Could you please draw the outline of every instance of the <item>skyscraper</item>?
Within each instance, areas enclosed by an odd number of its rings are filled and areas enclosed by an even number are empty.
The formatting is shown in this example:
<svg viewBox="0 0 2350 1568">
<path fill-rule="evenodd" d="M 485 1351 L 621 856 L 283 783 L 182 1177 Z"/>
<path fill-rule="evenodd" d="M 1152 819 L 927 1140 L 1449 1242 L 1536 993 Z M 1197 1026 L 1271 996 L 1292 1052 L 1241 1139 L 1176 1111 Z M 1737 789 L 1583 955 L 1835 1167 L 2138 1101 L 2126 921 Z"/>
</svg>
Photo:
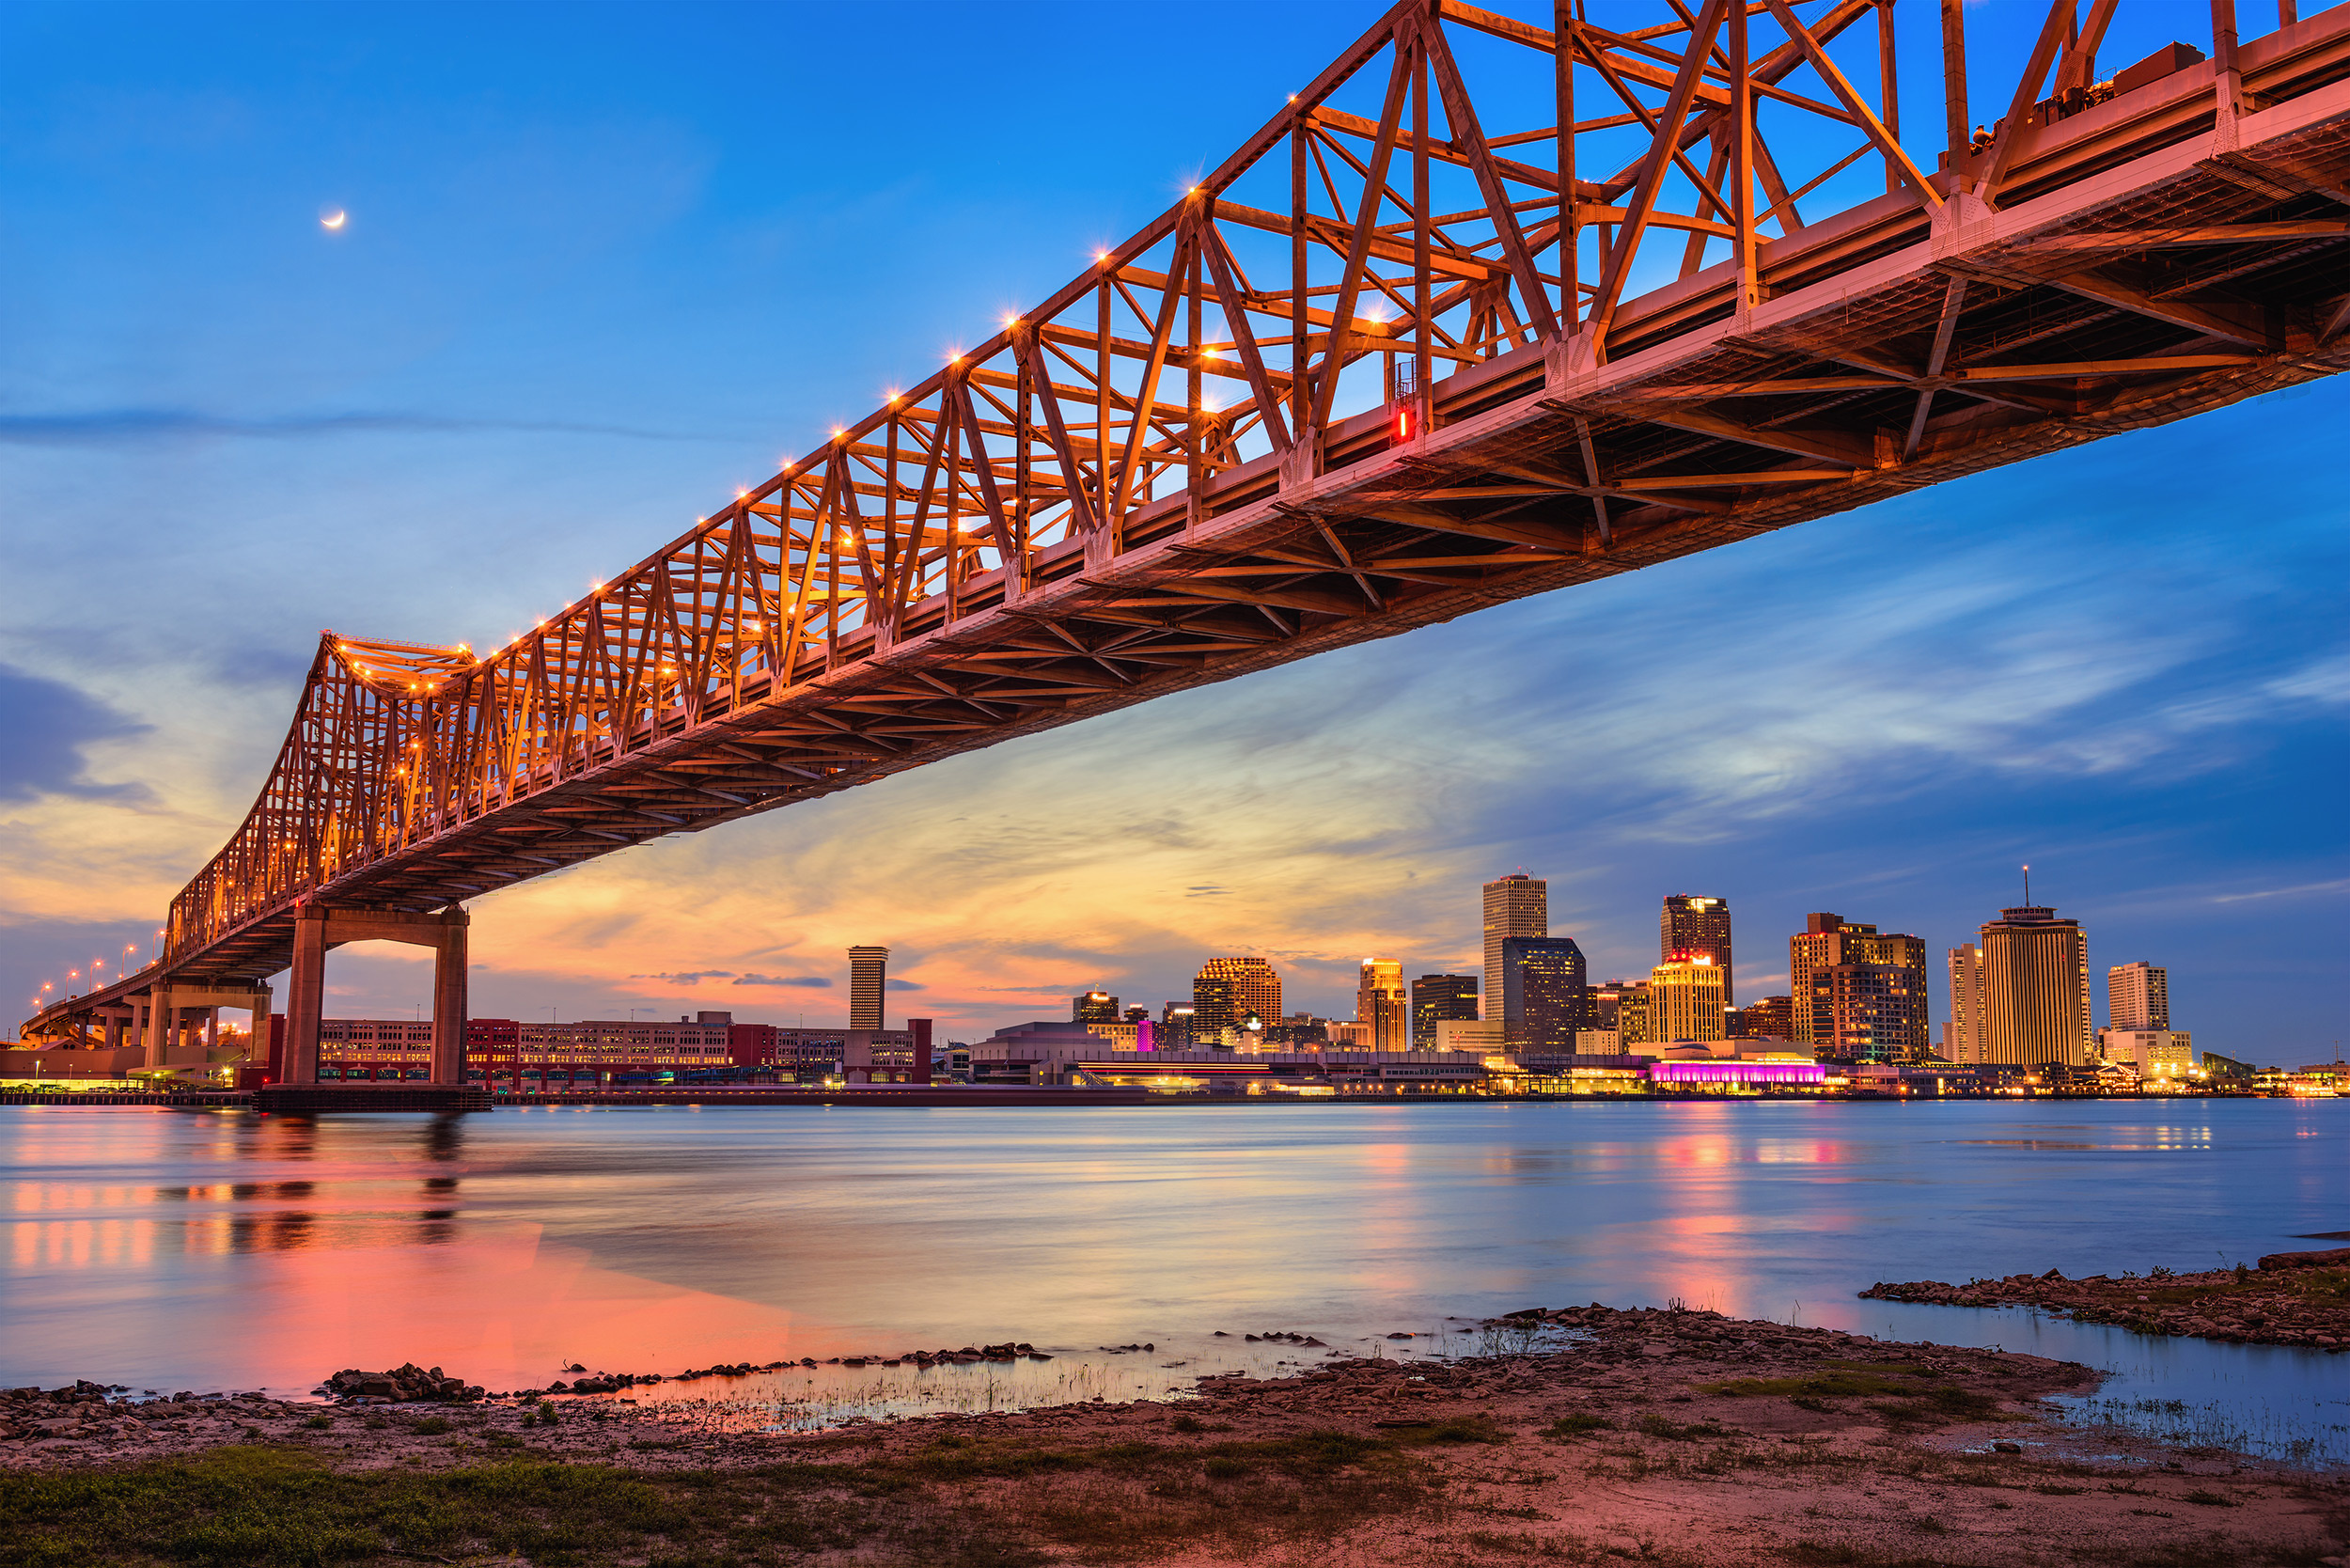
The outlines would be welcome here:
<svg viewBox="0 0 2350 1568">
<path fill-rule="evenodd" d="M 1658 1041 L 1716 1041 L 1726 1038 L 1726 973 L 1709 958 L 1662 963 L 1652 970 L 1649 985 L 1651 1040 Z"/>
<path fill-rule="evenodd" d="M 1823 1058 L 1878 1063 L 1916 1059 L 1923 1055 L 1927 1011 L 1921 984 L 1922 968 L 1855 961 L 1816 966 L 1809 972 L 1809 1031 L 1814 1053 Z"/>
<path fill-rule="evenodd" d="M 1236 1023 L 1251 1011 L 1269 1024 L 1277 1023 L 1283 1015 L 1281 980 L 1267 960 L 1252 957 L 1222 957 L 1209 960 L 1198 973 L 1198 980 L 1217 979 L 1230 982 L 1230 1016 L 1219 1020 L 1215 1027 Z M 1212 1033 L 1202 1007 L 1199 1025 L 1203 1031 Z M 1199 1008 L 1198 985 L 1195 981 L 1195 1008 Z"/>
<path fill-rule="evenodd" d="M 1436 1024 L 1441 1021 L 1476 1021 L 1479 1017 L 1479 982 L 1475 977 L 1445 974 L 1421 976 L 1412 982 L 1413 1049 L 1424 1050 L 1436 1049 Z"/>
<path fill-rule="evenodd" d="M 1195 980 L 1190 1025 L 1195 1047 L 1208 1048 L 1218 1043 L 1224 1032 L 1236 1027 L 1240 1013 L 1232 980 L 1227 976 L 1211 974 L 1203 970 Z"/>
<path fill-rule="evenodd" d="M 1531 879 L 1521 871 L 1483 885 L 1484 1005 L 1490 1011 L 1503 1006 L 1504 985 L 1501 943 L 1512 937 L 1539 937 L 1547 936 L 1546 881 Z"/>
<path fill-rule="evenodd" d="M 2140 961 L 2108 969 L 2109 1027 L 2120 1029 L 2169 1029 L 2167 969 Z"/>
<path fill-rule="evenodd" d="M 2052 1062 L 2076 1066 L 2090 1060 L 2092 1032 L 2085 933 L 2077 921 L 2057 918 L 2053 907 L 2023 906 L 2001 910 L 2000 918 L 1982 927 L 1982 1060 L 2029 1066 Z"/>
<path fill-rule="evenodd" d="M 1576 1032 L 1590 1027 L 1585 957 L 1572 937 L 1507 937 L 1501 947 L 1503 983 L 1501 1017 L 1505 1048 L 1573 1053 Z"/>
<path fill-rule="evenodd" d="M 1120 998 L 1104 992 L 1092 991 L 1072 998 L 1072 1022 L 1083 1024 L 1111 1024 L 1120 1022 Z"/>
<path fill-rule="evenodd" d="M 1158 1027 L 1153 1033 L 1158 1050 L 1182 1051 L 1193 1048 L 1196 1010 L 1194 1006 L 1171 1001 L 1164 1004 Z"/>
<path fill-rule="evenodd" d="M 1673 895 L 1665 897 L 1660 917 L 1660 964 L 1708 960 L 1720 973 L 1725 1004 L 1734 1003 L 1731 915 L 1725 900 L 1709 896 Z"/>
<path fill-rule="evenodd" d="M 1983 977 L 1982 950 L 1976 944 L 1966 944 L 1948 950 L 1951 1014 L 1944 1027 L 1943 1056 L 1953 1063 L 1980 1063 L 1983 1061 Z"/>
<path fill-rule="evenodd" d="M 862 946 L 850 949 L 850 1028 L 854 1030 L 878 1030 L 884 1027 L 884 1003 L 889 949 L 885 946 Z"/>
<path fill-rule="evenodd" d="M 1788 1038 L 1802 1043 L 1823 1044 L 1812 1033 L 1813 1010 L 1810 978 L 1814 969 L 1855 963 L 1901 968 L 1907 976 L 1899 990 L 1915 1003 L 1916 1014 L 1897 1046 L 1900 1059 L 1917 1059 L 1928 1053 L 1930 1031 L 1925 943 L 1920 938 L 1907 934 L 1880 933 L 1875 925 L 1848 921 L 1831 912 L 1807 915 L 1807 930 L 1788 940 L 1794 1034 Z"/>
<path fill-rule="evenodd" d="M 1362 962 L 1358 982 L 1356 1022 L 1372 1026 L 1373 1049 L 1380 1051 L 1408 1051 L 1409 1006 L 1402 976 L 1401 962 L 1369 959 Z"/>
</svg>

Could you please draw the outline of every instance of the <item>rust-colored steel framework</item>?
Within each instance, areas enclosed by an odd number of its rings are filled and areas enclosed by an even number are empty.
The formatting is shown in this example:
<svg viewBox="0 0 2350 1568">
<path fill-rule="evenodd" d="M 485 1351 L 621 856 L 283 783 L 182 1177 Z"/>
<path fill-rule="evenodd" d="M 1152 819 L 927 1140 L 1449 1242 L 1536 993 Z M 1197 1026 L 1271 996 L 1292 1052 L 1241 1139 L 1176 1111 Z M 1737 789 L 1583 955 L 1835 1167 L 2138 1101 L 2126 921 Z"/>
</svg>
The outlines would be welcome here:
<svg viewBox="0 0 2350 1568">
<path fill-rule="evenodd" d="M 488 653 L 324 635 L 281 756 L 247 821 L 173 903 L 161 968 L 50 1008 L 27 1031 L 59 1038 L 76 1016 L 168 976 L 254 983 L 290 963 L 299 908 L 427 912 L 660 835 L 700 829 L 1180 689 L 1660 561 L 2115 431 L 2165 422 L 2350 365 L 2350 5 L 2239 41 L 2231 0 L 2214 0 L 2210 38 L 2101 76 L 2097 54 L 2119 8 L 2189 19 L 2177 0 L 2055 0 L 1996 126 L 1969 133 L 1960 0 L 1941 0 L 1948 149 L 1929 172 L 1905 152 L 1894 94 L 1892 0 L 1660 0 L 1647 26 L 1604 27 L 1574 0 L 1528 21 L 1447 0 L 1403 0 L 1172 208 L 1036 306 L 522 638 Z"/>
</svg>

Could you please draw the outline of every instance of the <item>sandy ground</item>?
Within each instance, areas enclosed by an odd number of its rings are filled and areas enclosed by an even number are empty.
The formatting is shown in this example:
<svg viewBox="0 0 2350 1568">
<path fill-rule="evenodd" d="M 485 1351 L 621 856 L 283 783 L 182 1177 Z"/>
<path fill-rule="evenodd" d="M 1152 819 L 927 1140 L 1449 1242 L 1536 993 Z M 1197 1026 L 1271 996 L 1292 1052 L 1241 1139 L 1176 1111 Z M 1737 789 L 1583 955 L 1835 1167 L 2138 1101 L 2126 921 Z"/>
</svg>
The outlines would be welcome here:
<svg viewBox="0 0 2350 1568">
<path fill-rule="evenodd" d="M 916 1465 L 943 1450 L 1070 1452 L 1143 1442 L 1143 1463 L 1043 1471 L 1031 1481 L 926 1482 L 931 1503 L 1044 1543 L 1047 1559 L 1208 1564 L 1646 1560 L 1704 1566 L 1788 1561 L 1897 1564 L 2350 1562 L 2350 1477 L 2294 1470 L 2219 1450 L 2169 1450 L 2120 1434 L 2056 1425 L 2034 1407 L 2041 1395 L 2092 1388 L 2091 1370 L 2029 1356 L 1904 1343 L 1698 1313 L 1591 1309 L 1547 1313 L 1528 1352 L 1437 1365 L 1353 1358 L 1283 1380 L 1207 1379 L 1194 1399 L 862 1423 L 822 1435 L 722 1432 L 661 1407 L 594 1399 L 546 1399 L 552 1425 L 533 1406 L 508 1403 L 327 1408 L 245 1397 L 134 1407 L 11 1394 L 0 1405 L 0 1466 L 61 1469 L 99 1466 L 255 1440 L 303 1446 L 339 1466 L 458 1466 L 522 1453 L 663 1471 Z M 1408 1503 L 1302 1526 L 1313 1488 L 1246 1476 L 1231 1482 L 1261 1518 L 1216 1503 L 1219 1471 L 1205 1450 L 1330 1430 L 1385 1439 L 1416 1490 Z M 1098 1525 L 1077 1547 L 1051 1521 L 1084 1508 Z"/>
</svg>

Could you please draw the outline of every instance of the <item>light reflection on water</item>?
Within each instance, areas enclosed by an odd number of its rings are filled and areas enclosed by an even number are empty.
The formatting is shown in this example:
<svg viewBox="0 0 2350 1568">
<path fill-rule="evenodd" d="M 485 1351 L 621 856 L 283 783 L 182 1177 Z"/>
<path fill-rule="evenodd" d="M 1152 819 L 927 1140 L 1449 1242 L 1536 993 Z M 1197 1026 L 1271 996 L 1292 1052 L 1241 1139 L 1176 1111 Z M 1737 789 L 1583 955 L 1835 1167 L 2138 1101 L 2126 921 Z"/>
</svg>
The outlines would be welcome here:
<svg viewBox="0 0 2350 1568">
<path fill-rule="evenodd" d="M 89 1377 L 159 1388 L 305 1389 L 333 1369 L 418 1360 L 497 1388 L 547 1384 L 570 1362 L 631 1372 L 1027 1340 L 1059 1359 L 1026 1366 L 1120 1384 L 1152 1361 L 1137 1388 L 1177 1387 L 1199 1370 L 1277 1370 L 1246 1331 L 1296 1329 L 1343 1348 L 1427 1349 L 1378 1337 L 1537 1304 L 1688 1305 L 1954 1344 L 2002 1343 L 2114 1370 L 2104 1399 L 2169 1401 L 2276 1431 L 2339 1427 L 2350 1414 L 2350 1359 L 2278 1349 L 2150 1341 L 2094 1325 L 1854 1299 L 1872 1280 L 2233 1263 L 2350 1224 L 2342 1185 L 2342 1103 L 2218 1102 L 1905 1105 L 1770 1103 L 1229 1106 L 1071 1109 L 538 1109 L 450 1119 L 0 1107 L 2 1384 Z M 811 1379 L 827 1398 L 858 1389 L 831 1368 Z M 1095 1347 L 1145 1341 L 1161 1353 L 1115 1360 Z M 927 1385 L 977 1398 L 963 1367 Z M 664 1389 L 695 1400 L 723 1397 L 706 1382 Z"/>
</svg>

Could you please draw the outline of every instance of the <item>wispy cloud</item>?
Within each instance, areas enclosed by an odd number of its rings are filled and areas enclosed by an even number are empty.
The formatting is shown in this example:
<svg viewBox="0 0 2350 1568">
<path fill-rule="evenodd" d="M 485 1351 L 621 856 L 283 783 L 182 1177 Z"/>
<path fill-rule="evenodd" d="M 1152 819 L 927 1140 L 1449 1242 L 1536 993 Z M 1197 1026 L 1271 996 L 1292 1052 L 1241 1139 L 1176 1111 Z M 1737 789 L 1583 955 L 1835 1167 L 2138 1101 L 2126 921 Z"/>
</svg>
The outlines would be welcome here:
<svg viewBox="0 0 2350 1568">
<path fill-rule="evenodd" d="M 721 969 L 664 973 L 634 974 L 628 978 L 634 980 L 653 980 L 682 986 L 696 986 L 703 980 L 733 978 L 733 972 Z"/>
<path fill-rule="evenodd" d="M 185 410 L 122 408 L 48 414 L 0 414 L 0 443 L 40 446 L 100 445 L 208 438 L 301 439 L 389 433 L 466 434 L 531 432 L 662 442 L 731 443 L 730 436 L 572 421 L 480 418 L 393 412 L 356 411 L 263 417 L 236 417 Z"/>
<path fill-rule="evenodd" d="M 79 688 L 0 665 L 0 801 L 28 801 L 42 795 L 63 795 L 87 800 L 136 805 L 152 799 L 152 792 L 140 782 L 104 783 L 88 776 L 86 748 L 98 743 L 131 738 L 147 731 L 149 726 L 118 713 Z"/>
<path fill-rule="evenodd" d="M 816 989 L 830 989 L 835 982 L 829 978 L 818 976 L 771 976 L 753 972 L 734 978 L 733 984 L 740 986 L 762 986 Z"/>
<path fill-rule="evenodd" d="M 2216 896 L 2210 902 L 2218 904 L 2225 904 L 2350 892 L 2350 877 L 2307 884 Z"/>
</svg>

